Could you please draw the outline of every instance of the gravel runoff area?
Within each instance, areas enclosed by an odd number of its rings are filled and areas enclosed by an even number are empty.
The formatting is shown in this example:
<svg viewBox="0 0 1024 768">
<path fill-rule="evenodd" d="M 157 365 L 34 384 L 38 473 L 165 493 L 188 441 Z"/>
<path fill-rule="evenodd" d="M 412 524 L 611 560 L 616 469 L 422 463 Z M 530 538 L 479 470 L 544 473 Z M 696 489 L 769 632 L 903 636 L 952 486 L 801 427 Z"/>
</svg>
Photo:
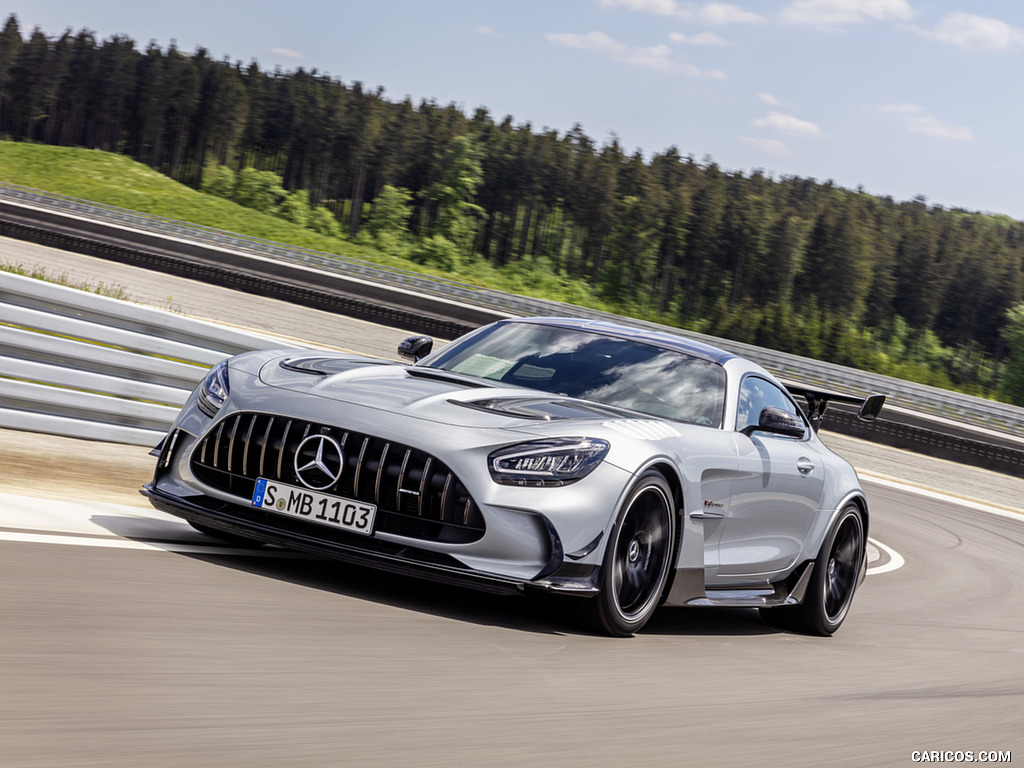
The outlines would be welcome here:
<svg viewBox="0 0 1024 768">
<path fill-rule="evenodd" d="M 398 342 L 407 335 L 405 331 L 147 270 L 0 237 L 0 261 L 74 282 L 118 288 L 134 301 L 192 316 L 317 344 L 393 359 Z M 149 478 L 153 461 L 142 447 L 89 444 L 86 450 L 78 440 L 0 430 L 0 492 L 81 498 L 84 492 L 103 496 L 102 500 L 149 506 L 135 490 Z M 851 461 L 866 480 L 877 477 L 936 491 L 975 502 L 1024 513 L 1024 479 L 909 452 L 825 431 L 821 435 L 828 446 Z"/>
</svg>

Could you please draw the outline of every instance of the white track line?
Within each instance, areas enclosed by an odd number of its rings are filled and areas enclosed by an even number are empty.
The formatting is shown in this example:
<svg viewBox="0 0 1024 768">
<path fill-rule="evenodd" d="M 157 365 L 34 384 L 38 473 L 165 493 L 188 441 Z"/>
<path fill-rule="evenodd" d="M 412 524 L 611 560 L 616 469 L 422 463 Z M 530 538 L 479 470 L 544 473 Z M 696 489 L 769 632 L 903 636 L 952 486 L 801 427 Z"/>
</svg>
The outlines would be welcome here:
<svg viewBox="0 0 1024 768">
<path fill-rule="evenodd" d="M 859 476 L 870 483 L 884 487 L 909 493 L 961 506 L 1005 518 L 1024 522 L 1024 510 L 1018 510 L 990 505 L 980 502 L 954 496 L 943 492 L 903 483 L 862 471 L 858 471 Z"/>
<path fill-rule="evenodd" d="M 249 556 L 266 558 L 306 559 L 307 555 L 297 552 L 256 547 L 252 548 L 236 548 L 179 543 L 181 542 L 140 541 L 125 539 L 88 538 L 73 534 L 68 535 L 24 533 L 8 531 L 0 531 L 0 540 L 25 543 L 46 544 L 139 550 L 155 550 L 171 552 L 211 555 Z"/>
<path fill-rule="evenodd" d="M 942 492 L 903 483 L 864 471 L 858 471 L 861 478 L 871 483 L 887 488 L 957 505 L 1008 519 L 1024 522 L 1024 512 L 990 505 L 979 502 L 950 495 Z M 867 575 L 877 575 L 897 570 L 905 564 L 905 560 L 899 553 L 877 540 L 869 538 L 868 541 L 889 555 L 889 561 L 882 565 L 868 568 Z"/>
<path fill-rule="evenodd" d="M 53 500 L 0 493 L 0 541 L 139 550 L 164 551 L 198 554 L 304 559 L 309 556 L 301 553 L 273 548 L 227 546 L 194 530 L 182 520 L 153 509 L 83 500 L 79 501 Z"/>
<path fill-rule="evenodd" d="M 902 567 L 905 563 L 904 558 L 897 552 L 890 547 L 875 539 L 869 537 L 868 541 L 879 549 L 884 551 L 890 558 L 888 562 L 882 565 L 869 567 L 866 572 L 867 575 L 878 575 L 894 571 Z"/>
</svg>

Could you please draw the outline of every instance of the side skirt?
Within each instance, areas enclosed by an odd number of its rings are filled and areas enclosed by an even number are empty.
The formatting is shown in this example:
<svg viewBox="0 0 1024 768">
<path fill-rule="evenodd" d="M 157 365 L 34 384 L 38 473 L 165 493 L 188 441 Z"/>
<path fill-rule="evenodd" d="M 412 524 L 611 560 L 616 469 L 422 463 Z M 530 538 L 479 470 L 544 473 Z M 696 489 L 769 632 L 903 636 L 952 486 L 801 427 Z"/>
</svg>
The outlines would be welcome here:
<svg viewBox="0 0 1024 768">
<path fill-rule="evenodd" d="M 707 589 L 702 596 L 692 598 L 686 601 L 685 605 L 692 606 L 770 607 L 800 604 L 804 599 L 813 571 L 813 561 L 807 561 L 785 580 L 771 585 L 747 588 Z"/>
</svg>

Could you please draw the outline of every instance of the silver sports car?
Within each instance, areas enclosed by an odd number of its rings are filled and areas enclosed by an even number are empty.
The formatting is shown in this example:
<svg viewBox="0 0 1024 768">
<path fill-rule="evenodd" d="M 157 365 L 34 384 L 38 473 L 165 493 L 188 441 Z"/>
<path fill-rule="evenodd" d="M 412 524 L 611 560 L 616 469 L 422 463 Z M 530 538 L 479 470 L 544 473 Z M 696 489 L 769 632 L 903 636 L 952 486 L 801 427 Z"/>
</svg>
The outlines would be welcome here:
<svg viewBox="0 0 1024 768">
<path fill-rule="evenodd" d="M 551 318 L 506 320 L 485 326 L 430 354 L 431 339 L 413 336 L 398 349 L 411 365 L 340 353 L 293 349 L 245 353 L 219 363 L 196 389 L 159 447 L 155 477 L 143 490 L 154 505 L 215 536 L 289 547 L 364 565 L 503 593 L 536 590 L 563 595 L 600 630 L 621 637 L 640 630 L 658 606 L 758 606 L 768 622 L 800 631 L 828 636 L 843 623 L 864 573 L 869 511 L 854 468 L 823 445 L 815 431 L 829 399 L 859 403 L 861 418 L 874 419 L 885 397 L 856 398 L 783 385 L 760 366 L 730 353 L 680 337 L 598 322 Z M 793 396 L 807 399 L 806 414 Z"/>
</svg>

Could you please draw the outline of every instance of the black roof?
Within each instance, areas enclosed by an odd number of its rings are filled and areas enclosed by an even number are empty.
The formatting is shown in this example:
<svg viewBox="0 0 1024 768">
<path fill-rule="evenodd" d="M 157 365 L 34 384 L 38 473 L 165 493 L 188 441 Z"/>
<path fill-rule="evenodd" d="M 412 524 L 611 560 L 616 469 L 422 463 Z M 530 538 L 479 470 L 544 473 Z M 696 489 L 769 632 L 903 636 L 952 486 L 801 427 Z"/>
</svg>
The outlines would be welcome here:
<svg viewBox="0 0 1024 768">
<path fill-rule="evenodd" d="M 670 333 L 636 328 L 605 321 L 574 318 L 550 317 L 524 317 L 498 321 L 502 323 L 527 323 L 587 331 L 607 336 L 640 342 L 682 353 L 712 362 L 722 364 L 737 355 L 707 344 Z"/>
</svg>

